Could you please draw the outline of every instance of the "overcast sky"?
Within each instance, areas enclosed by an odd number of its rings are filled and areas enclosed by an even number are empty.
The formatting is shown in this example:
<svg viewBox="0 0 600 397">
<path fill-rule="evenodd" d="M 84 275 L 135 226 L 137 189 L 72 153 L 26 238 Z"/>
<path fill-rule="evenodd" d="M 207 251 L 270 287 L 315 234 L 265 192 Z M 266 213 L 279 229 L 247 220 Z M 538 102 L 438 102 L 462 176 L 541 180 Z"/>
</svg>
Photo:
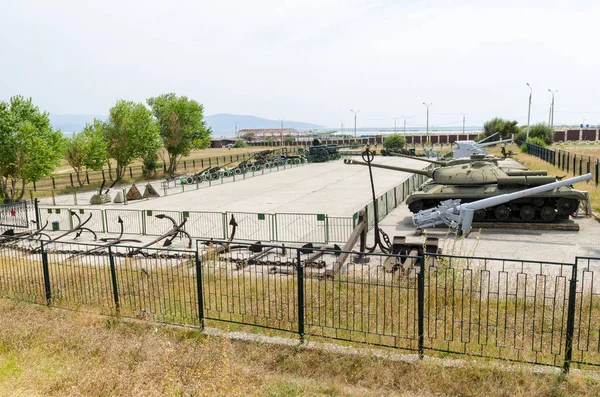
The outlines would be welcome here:
<svg viewBox="0 0 600 397">
<path fill-rule="evenodd" d="M 394 117 L 409 116 L 408 125 L 425 126 L 425 102 L 431 102 L 431 125 L 462 125 L 462 113 L 466 113 L 467 125 L 481 124 L 487 119 L 496 116 L 527 122 L 528 81 L 533 88 L 532 122 L 547 121 L 551 95 L 547 89 L 557 90 L 555 123 L 600 123 L 600 27 L 600 1 L 475 0 L 429 1 L 350 0 L 154 1 L 106 0 L 98 1 L 70 0 L 14 1 L 0 0 L 0 101 L 16 94 L 31 96 L 41 108 L 55 114 L 106 114 L 117 99 L 143 101 L 148 97 L 168 92 L 189 96 L 204 104 L 206 114 L 233 113 L 311 122 L 336 127 L 343 118 L 348 126 L 354 122 L 350 109 L 359 109 L 358 126 L 390 126 Z"/>
</svg>

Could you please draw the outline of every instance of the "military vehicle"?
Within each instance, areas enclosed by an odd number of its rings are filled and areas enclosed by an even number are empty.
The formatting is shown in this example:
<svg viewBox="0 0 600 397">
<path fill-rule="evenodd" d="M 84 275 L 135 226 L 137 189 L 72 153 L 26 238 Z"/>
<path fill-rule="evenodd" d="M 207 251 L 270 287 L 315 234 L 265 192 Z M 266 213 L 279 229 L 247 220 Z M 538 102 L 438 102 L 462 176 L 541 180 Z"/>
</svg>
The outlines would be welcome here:
<svg viewBox="0 0 600 397">
<path fill-rule="evenodd" d="M 426 162 L 438 165 L 442 167 L 460 165 L 465 164 L 469 164 L 475 161 L 486 161 L 500 167 L 509 176 L 547 176 L 547 171 L 543 170 L 531 170 L 513 169 L 506 167 L 502 167 L 498 165 L 499 158 L 489 155 L 472 155 L 467 158 L 452 159 L 448 160 L 444 159 L 438 159 L 434 160 L 426 158 L 397 154 L 393 156 L 407 158 Z"/>
<path fill-rule="evenodd" d="M 481 161 L 476 161 L 466 164 L 442 167 L 431 170 L 416 169 L 376 164 L 370 164 L 374 167 L 424 175 L 431 178 L 407 198 L 406 202 L 411 212 L 415 213 L 438 206 L 440 202 L 452 199 L 460 199 L 462 203 L 466 203 L 503 194 L 516 192 L 531 187 L 555 182 L 557 178 L 553 176 L 533 175 L 527 174 L 528 171 L 517 171 L 521 174 L 513 174 L 503 171 L 491 162 Z M 486 221 L 541 222 L 552 222 L 556 220 L 566 218 L 577 210 L 581 201 L 588 201 L 587 192 L 576 190 L 568 186 L 563 186 L 553 190 L 518 199 L 488 208 L 477 210 L 474 215 L 474 220 L 478 222 Z M 347 159 L 346 164 L 368 165 L 365 162 Z"/>
</svg>

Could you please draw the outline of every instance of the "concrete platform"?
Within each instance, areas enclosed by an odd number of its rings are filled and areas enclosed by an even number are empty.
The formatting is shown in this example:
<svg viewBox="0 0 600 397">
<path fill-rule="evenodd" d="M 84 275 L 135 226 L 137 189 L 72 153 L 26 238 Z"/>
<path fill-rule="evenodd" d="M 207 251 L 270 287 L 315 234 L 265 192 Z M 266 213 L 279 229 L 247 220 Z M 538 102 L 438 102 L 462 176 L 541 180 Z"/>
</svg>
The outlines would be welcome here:
<svg viewBox="0 0 600 397">
<path fill-rule="evenodd" d="M 115 208 L 222 212 L 229 211 L 271 213 L 320 213 L 336 216 L 348 217 L 371 201 L 371 192 L 368 167 L 344 164 L 342 160 L 325 163 L 309 164 L 237 181 L 203 187 L 197 190 L 194 185 L 186 187 L 186 192 L 153 199 L 130 201 L 127 205 L 113 204 L 92 206 L 86 203 L 89 208 Z M 381 195 L 401 183 L 413 174 L 409 173 L 373 168 L 377 196 Z M 422 169 L 429 165 L 420 161 L 403 158 L 378 156 L 374 163 Z M 144 184 L 138 183 L 141 188 Z"/>
<path fill-rule="evenodd" d="M 578 218 L 571 221 L 579 227 L 579 231 L 559 230 L 544 230 L 504 229 L 490 228 L 474 229 L 467 238 L 456 237 L 448 228 L 427 229 L 426 236 L 438 237 L 444 254 L 507 258 L 523 260 L 538 260 L 557 262 L 572 263 L 576 256 L 587 256 L 600 257 L 600 223 L 593 218 Z M 391 238 L 396 235 L 417 236 L 412 221 L 412 214 L 406 205 L 400 205 L 380 222 L 380 226 Z M 369 235 L 369 243 L 373 241 L 372 231 Z"/>
</svg>

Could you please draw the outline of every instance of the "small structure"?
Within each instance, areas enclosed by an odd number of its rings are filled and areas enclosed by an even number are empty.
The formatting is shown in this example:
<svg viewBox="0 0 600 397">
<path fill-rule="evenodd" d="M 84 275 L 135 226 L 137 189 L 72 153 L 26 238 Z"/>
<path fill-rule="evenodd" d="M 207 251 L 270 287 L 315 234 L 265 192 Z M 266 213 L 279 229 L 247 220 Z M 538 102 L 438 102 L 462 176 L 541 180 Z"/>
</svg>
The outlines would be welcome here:
<svg viewBox="0 0 600 397">
<path fill-rule="evenodd" d="M 156 198 L 160 197 L 160 196 L 154 188 L 149 182 L 145 187 L 144 193 L 143 196 L 145 198 Z"/>
<path fill-rule="evenodd" d="M 126 197 L 128 201 L 139 200 L 143 199 L 143 197 L 138 189 L 134 183 L 131 188 L 129 190 L 126 195 Z"/>
<path fill-rule="evenodd" d="M 123 203 L 124 201 L 124 197 L 122 192 L 120 190 L 116 195 L 113 201 L 115 203 Z"/>
</svg>

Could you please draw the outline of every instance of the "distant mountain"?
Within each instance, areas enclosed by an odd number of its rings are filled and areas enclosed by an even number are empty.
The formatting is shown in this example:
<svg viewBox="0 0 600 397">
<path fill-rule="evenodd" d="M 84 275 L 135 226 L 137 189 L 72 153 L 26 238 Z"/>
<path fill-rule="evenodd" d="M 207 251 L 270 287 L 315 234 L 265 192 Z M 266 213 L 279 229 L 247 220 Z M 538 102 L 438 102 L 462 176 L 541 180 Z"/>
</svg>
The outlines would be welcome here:
<svg viewBox="0 0 600 397">
<path fill-rule="evenodd" d="M 105 115 L 86 115 L 50 114 L 50 119 L 52 126 L 56 129 L 60 129 L 65 135 L 69 135 L 74 132 L 79 132 L 85 127 L 86 123 L 91 123 L 96 118 L 102 120 L 106 119 L 108 117 Z"/>
<path fill-rule="evenodd" d="M 235 132 L 235 126 L 237 121 L 237 129 L 276 128 L 281 128 L 281 120 L 273 120 L 247 115 L 221 114 L 216 114 L 204 117 L 208 125 L 212 128 L 214 137 L 227 136 L 234 136 Z M 300 131 L 322 128 L 324 126 L 310 123 L 285 120 L 283 122 L 284 128 L 294 128 Z"/>
</svg>

